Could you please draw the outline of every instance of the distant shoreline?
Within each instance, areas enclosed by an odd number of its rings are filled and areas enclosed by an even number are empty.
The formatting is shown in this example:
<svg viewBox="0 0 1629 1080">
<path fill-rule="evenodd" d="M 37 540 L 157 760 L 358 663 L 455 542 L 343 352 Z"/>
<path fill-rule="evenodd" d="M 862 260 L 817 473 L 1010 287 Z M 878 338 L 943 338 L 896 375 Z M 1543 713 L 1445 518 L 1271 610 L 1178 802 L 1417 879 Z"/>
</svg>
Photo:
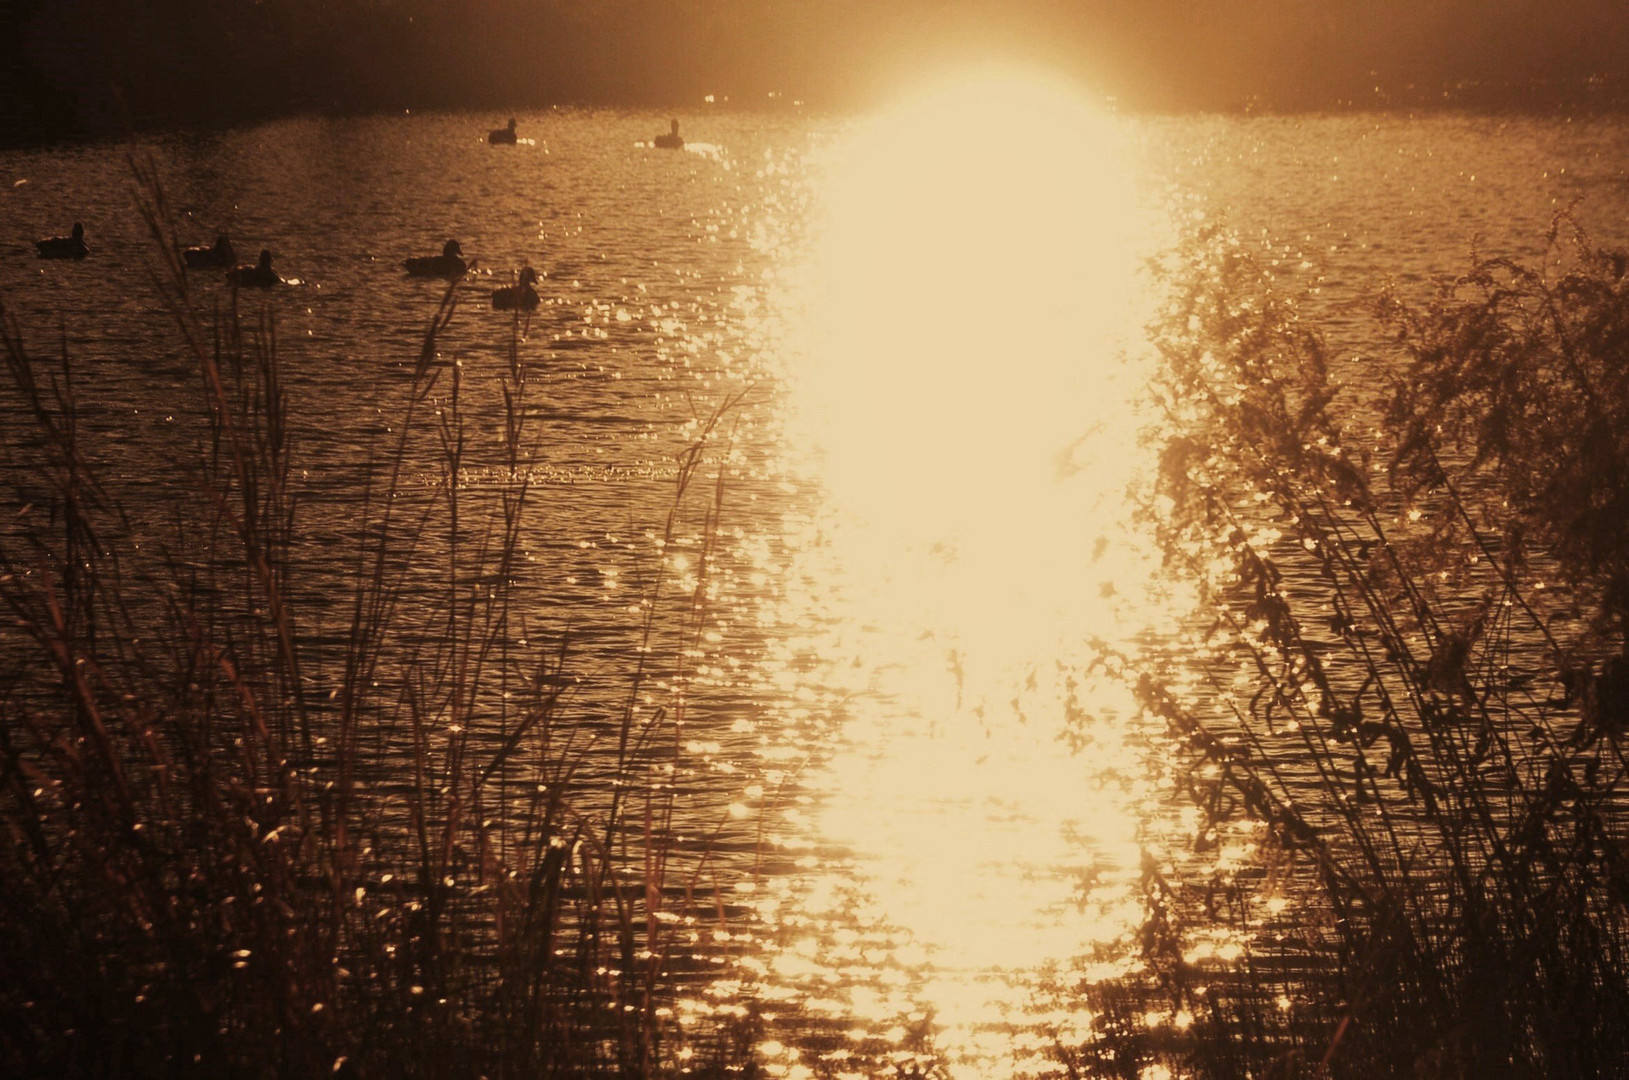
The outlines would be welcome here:
<svg viewBox="0 0 1629 1080">
<path fill-rule="evenodd" d="M 640 100 L 612 97 L 517 102 L 478 100 L 391 105 L 374 102 L 302 101 L 224 111 L 116 116 L 102 109 L 89 116 L 76 115 L 73 108 L 15 99 L 0 114 L 0 150 L 19 150 L 114 140 L 136 135 L 208 134 L 301 117 L 355 118 L 421 113 L 527 114 L 557 109 L 680 112 L 696 115 L 704 111 L 812 116 L 863 113 L 867 105 L 857 101 L 830 102 L 794 100 L 783 94 L 770 101 L 757 94 L 711 101 L 659 98 Z M 1524 86 L 1462 83 L 1428 90 L 1415 87 L 1363 97 L 1333 97 L 1326 99 L 1275 98 L 1265 94 L 1219 103 L 1128 100 L 1105 94 L 1105 103 L 1122 112 L 1145 115 L 1293 116 L 1338 113 L 1454 113 L 1521 116 L 1566 114 L 1581 117 L 1618 115 L 1629 111 L 1629 80 L 1593 77 L 1572 82 Z"/>
<path fill-rule="evenodd" d="M 905 0 L 859 5 L 842 0 L 721 0 L 707 4 L 652 0 L 591 4 L 578 0 L 499 0 L 452 6 L 436 0 L 271 0 L 226 4 L 189 0 L 19 0 L 0 11 L 0 145 L 17 145 L 181 127 L 219 128 L 309 112 L 360 115 L 401 110 L 486 109 L 503 114 L 564 103 L 609 107 L 695 108 L 709 95 L 741 105 L 779 95 L 829 112 L 863 112 L 924 78 L 989 64 L 1043 67 L 1138 112 L 1298 113 L 1356 109 L 1463 109 L 1514 112 L 1620 112 L 1629 108 L 1629 25 L 1606 0 L 1533 0 L 1493 5 L 1466 0 L 1385 0 L 1359 5 L 1288 3 L 1276 0 Z"/>
</svg>

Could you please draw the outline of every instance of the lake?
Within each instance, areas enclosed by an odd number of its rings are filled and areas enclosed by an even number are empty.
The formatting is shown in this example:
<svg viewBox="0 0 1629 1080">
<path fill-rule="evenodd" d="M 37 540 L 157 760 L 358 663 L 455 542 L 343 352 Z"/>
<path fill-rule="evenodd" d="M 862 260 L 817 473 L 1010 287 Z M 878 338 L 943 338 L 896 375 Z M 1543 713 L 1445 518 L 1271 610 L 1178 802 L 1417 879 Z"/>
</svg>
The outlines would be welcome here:
<svg viewBox="0 0 1629 1080">
<path fill-rule="evenodd" d="M 1201 221 L 1260 245 L 1335 347 L 1335 375 L 1362 392 L 1379 387 L 1373 327 L 1356 303 L 1386 280 L 1417 296 L 1478 252 L 1538 259 L 1554 214 L 1568 209 L 1600 244 L 1629 242 L 1629 124 L 1619 119 L 1463 115 L 1119 116 L 1041 89 L 926 95 L 876 119 L 714 111 L 684 117 L 684 150 L 652 148 L 666 115 L 565 109 L 520 115 L 517 146 L 487 145 L 496 116 L 451 114 L 292 119 L 246 129 L 0 153 L 0 301 L 37 353 L 74 357 L 76 407 L 92 455 L 117 478 L 138 527 L 162 536 L 183 474 L 170 467 L 203 441 L 197 382 L 156 282 L 154 245 L 132 203 L 128 153 L 152 156 L 179 242 L 199 245 L 226 231 L 244 263 L 265 247 L 290 285 L 237 298 L 247 321 L 274 318 L 308 540 L 298 554 L 313 619 L 344 617 L 342 548 L 399 423 L 420 345 L 446 284 L 405 278 L 401 263 L 456 238 L 475 265 L 438 347 L 443 409 L 455 367 L 471 443 L 460 480 L 474 494 L 507 468 L 497 448 L 511 344 L 527 376 L 529 508 L 519 543 L 535 608 L 513 632 L 515 648 L 566 645 L 577 716 L 608 731 L 646 650 L 642 602 L 658 575 L 707 601 L 685 664 L 652 673 L 658 684 L 684 683 L 685 715 L 664 768 L 678 794 L 676 826 L 714 853 L 689 865 L 719 908 L 674 1011 L 696 1025 L 751 1001 L 766 1021 L 759 1050 L 773 1076 L 866 1075 L 888 1068 L 971 1077 L 1048 1074 L 1050 1039 L 1084 1020 L 1049 1005 L 1045 985 L 1110 974 L 1131 955 L 1140 842 L 1183 810 L 1142 768 L 1159 743 L 1122 692 L 1085 672 L 1089 640 L 1130 647 L 1176 612 L 1153 598 L 1151 557 L 1125 523 L 1123 493 L 1147 467 L 1136 442 L 1143 323 L 1156 301 L 1139 266 Z M 541 271 L 541 306 L 523 322 L 490 309 L 486 295 L 528 264 Z M 694 489 L 720 508 L 671 515 L 678 458 L 702 434 L 712 441 Z M 404 491 L 445 479 L 446 458 L 432 430 L 410 441 Z M 33 240 L 66 231 L 81 220 L 93 253 L 81 263 L 35 260 Z M 232 298 L 219 270 L 192 274 L 190 301 L 207 314 Z M 407 580 L 411 603 L 436 608 L 435 544 Z M 582 780 L 610 797 L 621 767 L 588 752 Z M 7 512 L 28 503 L 33 477 L 7 473 Z"/>
</svg>

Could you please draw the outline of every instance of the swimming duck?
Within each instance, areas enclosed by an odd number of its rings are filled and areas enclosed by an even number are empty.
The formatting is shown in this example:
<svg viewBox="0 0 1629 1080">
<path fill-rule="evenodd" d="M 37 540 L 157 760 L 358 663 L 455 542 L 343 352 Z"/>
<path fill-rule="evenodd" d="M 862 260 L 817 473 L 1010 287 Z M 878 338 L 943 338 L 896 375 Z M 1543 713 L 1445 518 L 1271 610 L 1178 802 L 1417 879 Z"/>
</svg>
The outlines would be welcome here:
<svg viewBox="0 0 1629 1080">
<path fill-rule="evenodd" d="M 521 310 L 530 311 L 536 308 L 540 302 L 539 297 L 532 285 L 539 279 L 536 271 L 527 264 L 520 272 L 517 285 L 496 289 L 492 294 L 492 306 L 494 310 Z"/>
<path fill-rule="evenodd" d="M 227 234 L 218 234 L 212 246 L 195 246 L 184 249 L 183 254 L 185 265 L 190 268 L 231 268 L 235 263 L 235 252 Z"/>
<path fill-rule="evenodd" d="M 456 278 L 465 272 L 467 265 L 461 257 L 461 247 L 457 239 L 448 239 L 445 244 L 441 255 L 412 257 L 405 260 L 404 267 L 408 275 L 419 277 L 433 277 Z"/>
<path fill-rule="evenodd" d="M 252 267 L 246 264 L 235 266 L 227 272 L 228 282 L 239 287 L 252 287 L 269 288 L 283 283 L 283 279 L 271 268 L 272 256 L 269 250 L 263 249 L 260 254 L 258 264 Z"/>
<path fill-rule="evenodd" d="M 516 144 L 518 140 L 516 129 L 516 119 L 512 116 L 508 121 L 507 128 L 494 129 L 489 132 L 488 139 L 489 144 Z"/>
<path fill-rule="evenodd" d="M 654 146 L 658 148 L 671 149 L 681 149 L 684 145 L 684 141 L 679 132 L 679 123 L 677 119 L 672 118 L 670 132 L 666 134 L 659 134 L 654 137 Z"/>
<path fill-rule="evenodd" d="M 84 226 L 76 221 L 73 226 L 71 236 L 47 238 L 36 242 L 39 259 L 63 259 L 67 258 L 82 259 L 90 252 L 84 240 Z"/>
</svg>

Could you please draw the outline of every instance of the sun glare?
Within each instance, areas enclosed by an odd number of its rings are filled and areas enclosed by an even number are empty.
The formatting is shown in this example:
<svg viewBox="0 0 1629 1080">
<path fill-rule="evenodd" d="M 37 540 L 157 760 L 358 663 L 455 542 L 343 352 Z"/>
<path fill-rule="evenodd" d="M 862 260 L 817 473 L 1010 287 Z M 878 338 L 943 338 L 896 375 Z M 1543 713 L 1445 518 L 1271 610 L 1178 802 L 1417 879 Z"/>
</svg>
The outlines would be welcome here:
<svg viewBox="0 0 1629 1080">
<path fill-rule="evenodd" d="M 1123 530 L 1125 490 L 1137 471 L 1139 260 L 1159 243 L 1140 208 L 1117 122 L 1062 83 L 1007 73 L 938 86 L 851 132 L 833 156 L 792 381 L 798 431 L 831 509 L 827 532 L 844 628 L 818 650 L 832 666 L 825 679 L 854 679 L 844 746 L 822 781 L 821 839 L 855 853 L 863 890 L 926 956 L 941 1048 L 980 1057 L 973 1044 L 1012 1003 L 991 972 L 1017 972 L 1121 936 L 1136 914 L 1118 875 L 1136 866 L 1135 825 L 1121 779 L 1136 771 L 1113 723 L 1098 726 L 1089 760 L 1065 753 L 1058 736 L 1070 709 L 1112 714 L 1118 703 L 1079 700 L 1073 672 L 1092 637 L 1114 640 L 1130 634 L 1143 553 Z"/>
<path fill-rule="evenodd" d="M 1135 423 L 1129 408 L 1140 378 L 1122 347 L 1139 324 L 1137 261 L 1150 245 L 1115 121 L 1068 86 L 1031 76 L 993 75 L 925 91 L 852 133 L 833 166 L 812 283 L 810 329 L 795 392 L 806 438 L 818 451 L 820 479 L 836 504 L 865 524 L 865 543 L 883 554 L 924 547 L 951 554 L 961 570 L 953 592 L 933 585 L 942 602 L 964 606 L 967 624 L 1002 615 L 1001 640 L 1039 626 L 1038 610 L 1059 599 L 1060 576 L 1077 577 L 1083 550 L 1118 512 L 1118 496 L 1128 476 Z"/>
</svg>

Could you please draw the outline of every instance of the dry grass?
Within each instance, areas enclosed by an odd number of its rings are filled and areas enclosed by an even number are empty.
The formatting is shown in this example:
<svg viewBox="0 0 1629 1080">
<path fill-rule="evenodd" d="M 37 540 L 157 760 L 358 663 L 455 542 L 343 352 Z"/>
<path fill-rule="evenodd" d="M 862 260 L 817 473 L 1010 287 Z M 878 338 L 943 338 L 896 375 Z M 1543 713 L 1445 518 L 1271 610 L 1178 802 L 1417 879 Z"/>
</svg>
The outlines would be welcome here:
<svg viewBox="0 0 1629 1080">
<path fill-rule="evenodd" d="M 741 1056 L 727 1039 L 691 1045 L 664 1009 L 691 926 L 717 906 L 702 890 L 708 852 L 675 844 L 674 789 L 650 763 L 678 759 L 688 656 L 708 623 L 706 561 L 717 533 L 723 490 L 702 480 L 718 435 L 715 417 L 680 460 L 666 532 L 698 531 L 702 570 L 685 590 L 653 569 L 624 706 L 609 740 L 574 712 L 567 634 L 523 622 L 532 583 L 519 569 L 522 523 L 545 513 L 525 477 L 532 445 L 518 323 L 511 329 L 499 446 L 480 445 L 465 421 L 461 369 L 437 362 L 438 344 L 458 312 L 459 284 L 449 287 L 427 329 L 390 447 L 382 447 L 341 560 L 345 603 L 309 582 L 288 402 L 280 382 L 275 320 L 233 310 L 213 328 L 193 312 L 184 271 L 171 256 L 159 273 L 200 380 L 207 433 L 164 536 L 132 521 L 76 419 L 72 362 L 42 363 L 5 320 L 5 371 L 31 423 L 5 437 L 6 518 L 0 536 L 0 870 L 0 1072 L 17 1076 L 652 1076 L 671 1071 L 714 1072 Z M 174 253 L 159 187 L 137 167 L 158 251 Z M 508 482 L 467 485 L 463 478 L 473 454 L 507 463 Z M 406 462 L 425 445 L 439 457 L 439 483 L 409 483 Z M 589 764 L 615 771 L 615 794 L 579 778 Z M 319 591 L 342 625 L 308 613 Z"/>
<path fill-rule="evenodd" d="M 1162 480 L 1148 507 L 1172 573 L 1197 586 L 1204 600 L 1173 659 L 1141 666 L 1140 695 L 1191 753 L 1181 780 L 1204 813 L 1188 852 L 1145 882 L 1152 911 L 1139 990 L 1196 1018 L 1185 1038 L 1095 1040 L 1064 1055 L 1077 1063 L 1106 1048 L 1121 1076 L 1155 1060 L 1193 1076 L 1616 1076 L 1629 1064 L 1628 763 L 1624 751 L 1628 537 L 1619 508 L 1629 489 L 1626 256 L 1552 236 L 1552 259 L 1541 270 L 1488 259 L 1421 306 L 1381 297 L 1396 377 L 1387 398 L 1366 415 L 1385 416 L 1380 439 L 1350 437 L 1322 338 L 1235 241 L 1204 235 L 1167 266 L 1173 301 L 1153 332 L 1162 360 Z M 1238 928 L 1249 945 L 1234 963 L 1184 959 L 1193 931 L 1218 922 Z M 1257 870 L 1219 869 L 1213 851 L 1229 838 L 1254 844 Z M 1264 905 L 1272 896 L 1301 898 L 1280 917 Z M 1123 988 L 1094 989 L 1105 1010 Z"/>
</svg>

